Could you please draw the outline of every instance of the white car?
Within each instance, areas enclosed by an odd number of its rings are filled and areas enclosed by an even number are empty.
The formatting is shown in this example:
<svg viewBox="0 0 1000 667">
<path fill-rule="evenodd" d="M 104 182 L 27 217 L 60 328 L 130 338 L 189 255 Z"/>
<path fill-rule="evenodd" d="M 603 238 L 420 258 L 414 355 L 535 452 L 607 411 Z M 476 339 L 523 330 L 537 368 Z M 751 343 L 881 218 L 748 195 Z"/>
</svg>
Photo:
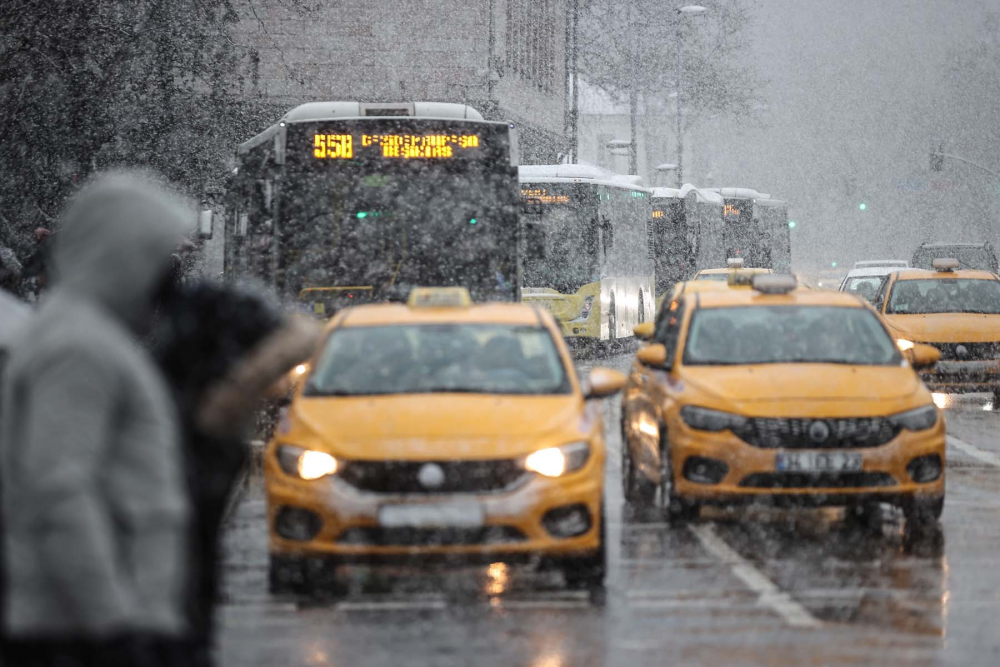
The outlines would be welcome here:
<svg viewBox="0 0 1000 667">
<path fill-rule="evenodd" d="M 896 269 L 909 268 L 909 262 L 906 260 L 888 260 L 873 260 L 859 261 L 854 264 L 854 269 L 858 269 L 881 268 L 886 267 Z"/>
<path fill-rule="evenodd" d="M 870 302 L 873 300 L 884 278 L 889 274 L 906 268 L 904 261 L 902 265 L 892 264 L 881 264 L 877 266 L 857 266 L 860 264 L 865 265 L 869 262 L 858 262 L 855 266 L 847 275 L 840 284 L 839 291 L 853 293 L 864 298 Z"/>
</svg>

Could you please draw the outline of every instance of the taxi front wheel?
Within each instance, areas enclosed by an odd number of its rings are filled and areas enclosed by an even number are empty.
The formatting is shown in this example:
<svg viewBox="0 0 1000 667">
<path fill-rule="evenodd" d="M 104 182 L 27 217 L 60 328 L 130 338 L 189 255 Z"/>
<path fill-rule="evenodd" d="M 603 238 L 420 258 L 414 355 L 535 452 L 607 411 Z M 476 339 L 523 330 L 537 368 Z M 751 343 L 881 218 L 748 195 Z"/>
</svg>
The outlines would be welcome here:
<svg viewBox="0 0 1000 667">
<path fill-rule="evenodd" d="M 681 497 L 675 492 L 674 475 L 674 467 L 672 461 L 671 448 L 666 430 L 662 430 L 661 440 L 660 499 L 660 504 L 665 518 L 670 522 L 678 524 L 697 519 L 700 513 L 700 507 L 697 503 Z"/>
<path fill-rule="evenodd" d="M 629 443 L 623 423 L 622 430 L 621 463 L 622 486 L 624 499 L 627 504 L 646 507 L 652 505 L 656 495 L 656 485 L 642 474 L 636 467 L 633 460 Z"/>
</svg>

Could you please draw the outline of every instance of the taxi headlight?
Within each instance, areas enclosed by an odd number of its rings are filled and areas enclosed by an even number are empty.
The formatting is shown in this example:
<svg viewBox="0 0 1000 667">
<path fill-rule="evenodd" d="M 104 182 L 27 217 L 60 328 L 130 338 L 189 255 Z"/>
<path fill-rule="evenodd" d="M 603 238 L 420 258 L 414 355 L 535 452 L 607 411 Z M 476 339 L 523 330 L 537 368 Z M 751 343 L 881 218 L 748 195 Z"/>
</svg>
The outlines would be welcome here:
<svg viewBox="0 0 1000 667">
<path fill-rule="evenodd" d="M 915 343 L 909 340 L 900 338 L 896 341 L 898 349 L 904 352 L 912 349 L 915 347 Z"/>
<path fill-rule="evenodd" d="M 686 406 L 681 410 L 680 415 L 685 424 L 693 429 L 714 432 L 719 432 L 727 430 L 737 431 L 746 425 L 747 419 L 739 415 L 693 406 Z"/>
<path fill-rule="evenodd" d="M 290 445 L 280 445 L 277 449 L 277 459 L 282 470 L 287 474 L 306 480 L 316 480 L 336 473 L 339 467 L 337 459 L 329 454 L 313 450 L 309 450 Z"/>
<path fill-rule="evenodd" d="M 574 442 L 566 445 L 539 450 L 527 456 L 524 461 L 524 467 L 528 470 L 547 477 L 555 478 L 580 469 L 586 464 L 590 453 L 590 445 L 586 442 Z"/>
<path fill-rule="evenodd" d="M 933 403 L 919 408 L 889 416 L 888 420 L 895 425 L 911 431 L 919 431 L 928 429 L 932 427 L 937 423 L 938 417 L 938 409 Z"/>
</svg>

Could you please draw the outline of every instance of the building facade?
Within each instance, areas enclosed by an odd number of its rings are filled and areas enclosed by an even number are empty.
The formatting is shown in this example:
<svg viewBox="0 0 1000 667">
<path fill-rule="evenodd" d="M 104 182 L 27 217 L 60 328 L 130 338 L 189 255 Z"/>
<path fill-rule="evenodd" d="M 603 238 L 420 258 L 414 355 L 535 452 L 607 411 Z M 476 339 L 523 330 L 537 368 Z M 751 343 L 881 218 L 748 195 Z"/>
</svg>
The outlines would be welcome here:
<svg viewBox="0 0 1000 667">
<path fill-rule="evenodd" d="M 554 162 L 565 149 L 567 17 L 572 0 L 323 0 L 311 4 L 286 0 L 257 0 L 245 6 L 238 32 L 253 67 L 249 89 L 277 107 L 292 107 L 303 102 L 326 100 L 356 100 L 365 102 L 434 101 L 467 103 L 481 111 L 486 118 L 517 123 L 520 129 L 522 163 Z"/>
</svg>

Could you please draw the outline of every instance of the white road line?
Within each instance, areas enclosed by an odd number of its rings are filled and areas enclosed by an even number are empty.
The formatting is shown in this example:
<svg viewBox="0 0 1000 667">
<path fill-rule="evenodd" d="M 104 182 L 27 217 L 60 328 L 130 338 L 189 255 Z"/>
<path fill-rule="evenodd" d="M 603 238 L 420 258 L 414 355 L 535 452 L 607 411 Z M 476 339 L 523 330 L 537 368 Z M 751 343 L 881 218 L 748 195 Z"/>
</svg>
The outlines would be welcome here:
<svg viewBox="0 0 1000 667">
<path fill-rule="evenodd" d="M 703 524 L 689 526 L 690 530 L 696 535 L 706 549 L 729 566 L 736 577 L 759 595 L 758 604 L 769 607 L 777 613 L 792 627 L 817 628 L 822 627 L 822 622 L 814 616 L 804 607 L 789 596 L 750 563 L 744 559 L 721 538 L 717 535 L 711 525 Z"/>
<path fill-rule="evenodd" d="M 443 610 L 448 606 L 445 600 L 397 600 L 395 601 L 363 601 L 353 602 L 347 601 L 338 603 L 335 608 L 339 611 L 366 611 L 375 612 L 398 611 L 429 610 Z"/>
<path fill-rule="evenodd" d="M 992 453 L 969 444 L 953 436 L 946 436 L 947 444 L 972 457 L 988 464 L 995 466 L 1000 467 L 1000 457 Z"/>
</svg>

